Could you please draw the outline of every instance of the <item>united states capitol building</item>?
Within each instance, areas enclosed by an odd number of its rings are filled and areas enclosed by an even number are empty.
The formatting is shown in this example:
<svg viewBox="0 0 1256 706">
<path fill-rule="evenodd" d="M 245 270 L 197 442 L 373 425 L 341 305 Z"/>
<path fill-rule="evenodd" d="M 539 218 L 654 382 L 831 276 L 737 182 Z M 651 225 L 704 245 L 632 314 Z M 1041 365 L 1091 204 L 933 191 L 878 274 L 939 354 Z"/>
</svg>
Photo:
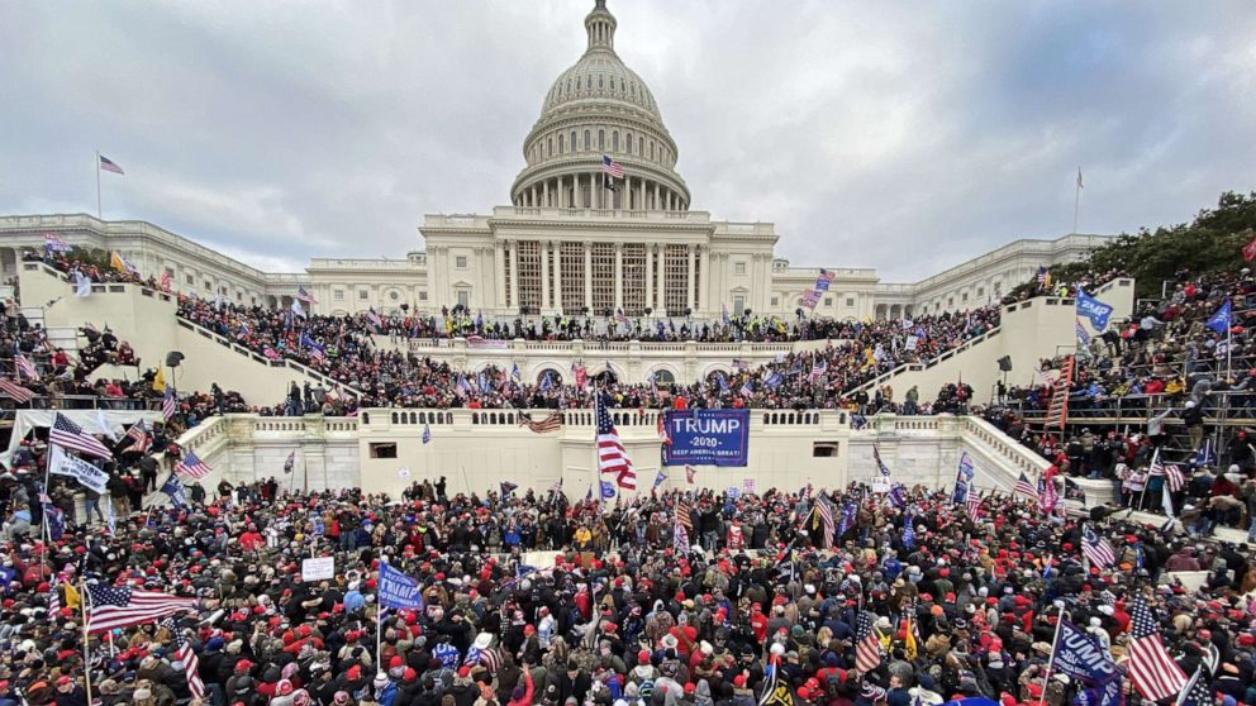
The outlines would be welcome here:
<svg viewBox="0 0 1256 706">
<path fill-rule="evenodd" d="M 73 245 L 119 251 L 147 277 L 168 273 L 177 290 L 245 305 L 287 307 L 301 285 L 316 297 L 315 313 L 400 312 L 403 304 L 413 311 L 430 312 L 460 304 L 487 317 L 513 317 L 523 314 L 662 316 L 712 319 L 725 311 L 792 316 L 821 272 L 821 267 L 796 267 L 775 253 L 780 235 L 771 222 L 728 222 L 694 207 L 694 194 L 677 169 L 680 152 L 645 81 L 625 65 L 616 49 L 617 21 L 601 0 L 584 19 L 588 48 L 575 64 L 560 74 L 542 100 L 541 113 L 522 143 L 524 164 L 510 188 L 509 205 L 492 206 L 485 214 L 428 214 L 418 228 L 422 246 L 396 259 L 314 258 L 301 273 L 268 273 L 195 243 L 195 234 L 176 234 L 145 221 L 105 221 L 83 214 L 0 216 L 0 265 L 6 278 L 15 276 L 24 250 L 43 248 L 45 233 L 54 233 Z M 839 319 L 866 319 L 962 310 L 994 301 L 1044 266 L 1076 260 L 1107 237 L 1070 234 L 1053 240 L 1020 239 L 916 283 L 882 283 L 875 269 L 821 262 L 835 277 L 817 302 L 814 315 Z M 623 178 L 608 178 L 603 167 L 606 157 L 622 168 Z"/>
</svg>

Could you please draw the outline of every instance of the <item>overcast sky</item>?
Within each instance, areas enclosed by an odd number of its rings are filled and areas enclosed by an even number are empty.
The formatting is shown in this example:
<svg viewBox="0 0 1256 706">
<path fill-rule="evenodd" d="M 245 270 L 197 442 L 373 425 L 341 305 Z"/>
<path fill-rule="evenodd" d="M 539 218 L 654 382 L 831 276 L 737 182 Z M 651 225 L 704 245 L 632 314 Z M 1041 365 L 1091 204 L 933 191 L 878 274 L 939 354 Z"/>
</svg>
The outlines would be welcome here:
<svg viewBox="0 0 1256 706">
<path fill-rule="evenodd" d="M 1071 230 L 1076 170 L 1085 172 L 1080 231 L 1113 232 L 1187 220 L 1226 189 L 1256 189 L 1256 15 L 1250 2 L 862 2 L 746 0 L 611 0 L 618 54 L 650 85 L 680 151 L 678 169 L 693 192 L 693 206 L 721 219 L 774 221 L 781 236 L 776 252 L 798 265 L 876 266 L 885 281 L 915 280 L 1019 237 L 1056 237 Z M 126 170 L 126 177 L 104 174 L 104 217 L 147 220 L 267 269 L 300 270 L 309 256 L 398 257 L 422 245 L 416 229 L 424 213 L 484 212 L 508 201 L 508 188 L 523 164 L 521 144 L 553 79 L 581 56 L 585 42 L 582 20 L 593 0 L 515 0 L 284 2 L 40 2 L 0 4 L 0 213 L 95 212 L 94 150 L 99 149 Z"/>
</svg>

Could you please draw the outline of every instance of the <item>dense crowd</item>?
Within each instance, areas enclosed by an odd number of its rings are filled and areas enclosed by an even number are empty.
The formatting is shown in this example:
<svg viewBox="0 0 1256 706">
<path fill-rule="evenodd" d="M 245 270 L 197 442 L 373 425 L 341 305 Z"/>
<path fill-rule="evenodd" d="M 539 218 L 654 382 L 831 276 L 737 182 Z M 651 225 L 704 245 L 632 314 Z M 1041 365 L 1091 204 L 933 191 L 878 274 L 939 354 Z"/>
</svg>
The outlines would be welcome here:
<svg viewBox="0 0 1256 706">
<path fill-rule="evenodd" d="M 177 641 L 190 643 L 203 693 L 194 703 L 255 706 L 461 705 L 752 706 L 757 703 L 901 706 L 983 695 L 1006 704 L 1070 704 L 1094 687 L 1048 669 L 1060 603 L 1098 651 L 1118 664 L 1120 698 L 1131 706 L 1149 702 L 1131 680 L 1131 614 L 1145 601 L 1169 651 L 1189 675 L 1212 645 L 1222 654 L 1213 690 L 1237 703 L 1255 703 L 1256 606 L 1241 596 L 1256 583 L 1247 555 L 1228 545 L 1194 544 L 1110 516 L 1064 517 L 1006 496 L 987 496 L 976 513 L 952 502 L 949 493 L 907 489 L 898 503 L 856 487 L 830 492 L 810 488 L 739 495 L 675 491 L 606 504 L 550 491 L 451 495 L 443 478 L 421 481 L 397 499 L 348 491 L 292 494 L 277 480 L 236 487 L 223 481 L 210 497 L 198 486 L 184 504 L 119 515 L 110 532 L 67 523 L 49 545 L 15 530 L 13 516 L 31 512 L 33 477 L 0 481 L 6 528 L 0 698 L 35 704 L 85 704 L 85 674 L 103 705 L 168 706 L 194 696 Z M 197 598 L 194 610 L 92 637 L 85 668 L 80 606 L 87 581 Z M 418 581 L 424 605 L 377 614 L 383 561 Z M 1115 556 L 1105 568 L 1087 562 L 1081 551 L 1086 526 L 1110 542 Z M 302 581 L 302 557 L 334 557 L 333 579 Z M 1168 570 L 1208 571 L 1199 590 L 1163 580 Z M 555 564 L 530 565 L 525 551 L 557 549 Z M 836 510 L 831 529 L 817 510 L 822 501 Z"/>
</svg>

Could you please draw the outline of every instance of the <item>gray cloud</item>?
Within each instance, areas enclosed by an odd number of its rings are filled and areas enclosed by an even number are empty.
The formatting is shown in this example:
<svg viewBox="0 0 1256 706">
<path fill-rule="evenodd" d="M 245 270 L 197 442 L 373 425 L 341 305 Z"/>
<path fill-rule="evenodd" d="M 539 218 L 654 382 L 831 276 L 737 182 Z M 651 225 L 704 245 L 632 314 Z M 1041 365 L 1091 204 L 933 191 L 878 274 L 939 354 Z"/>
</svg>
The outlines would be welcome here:
<svg viewBox="0 0 1256 706">
<path fill-rule="evenodd" d="M 1070 230 L 1075 169 L 1086 171 L 1081 230 L 1106 233 L 1187 219 L 1225 189 L 1256 189 L 1256 16 L 1244 2 L 1128 4 L 1112 2 L 882 3 L 614 0 L 619 54 L 650 84 L 681 151 L 679 168 L 695 195 L 694 206 L 726 219 L 774 221 L 783 236 L 777 252 L 800 264 L 877 266 L 886 280 L 913 280 L 1017 237 L 1054 237 Z M 0 141 L 0 212 L 94 211 L 93 151 L 98 148 L 126 168 L 127 177 L 104 175 L 106 217 L 147 219 L 265 266 L 300 267 L 310 255 L 395 256 L 422 246 L 416 228 L 424 212 L 484 212 L 503 201 L 522 162 L 520 145 L 551 82 L 583 49 L 584 0 L 529 2 L 255 3 L 232 0 L 212 3 L 8 3 L 0 11 L 0 85 L 7 87 Z"/>
</svg>

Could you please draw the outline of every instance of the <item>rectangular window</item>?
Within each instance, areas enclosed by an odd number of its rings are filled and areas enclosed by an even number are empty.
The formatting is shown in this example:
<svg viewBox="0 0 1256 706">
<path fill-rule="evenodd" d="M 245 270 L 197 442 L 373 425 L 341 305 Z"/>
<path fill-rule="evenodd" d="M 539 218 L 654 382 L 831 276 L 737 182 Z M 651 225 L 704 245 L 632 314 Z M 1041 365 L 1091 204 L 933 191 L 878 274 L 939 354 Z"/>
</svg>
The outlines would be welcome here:
<svg viewBox="0 0 1256 706">
<path fill-rule="evenodd" d="M 565 314 L 572 315 L 579 314 L 584 306 L 584 244 L 579 242 L 562 242 L 559 247 L 561 266 L 562 309 Z"/>
<path fill-rule="evenodd" d="M 820 458 L 834 458 L 838 456 L 839 452 L 839 442 L 834 441 L 832 442 L 813 442 L 813 457 Z"/>
<path fill-rule="evenodd" d="M 665 286 L 664 301 L 667 314 L 671 316 L 683 316 L 688 306 L 688 246 L 682 245 L 669 244 L 665 246 L 664 281 Z"/>
<path fill-rule="evenodd" d="M 345 297 L 345 292 L 341 289 L 337 289 L 333 291 L 333 299 L 336 301 L 343 301 Z"/>
<path fill-rule="evenodd" d="M 853 298 L 848 297 L 846 300 L 846 306 L 849 307 L 854 307 L 855 305 L 855 299 Z"/>
<path fill-rule="evenodd" d="M 622 274 L 623 280 L 622 289 L 624 313 L 629 316 L 643 316 L 646 305 L 645 290 L 646 247 L 644 243 L 624 243 L 622 253 Z"/>
<path fill-rule="evenodd" d="M 461 270 L 466 269 L 468 264 L 467 261 L 467 256 L 460 256 L 455 256 L 455 268 Z"/>
<path fill-rule="evenodd" d="M 831 297 L 825 297 L 824 302 L 824 306 L 829 307 L 833 306 L 833 298 Z"/>
<path fill-rule="evenodd" d="M 529 311 L 539 313 L 541 304 L 541 253 L 539 241 L 521 241 L 517 244 L 519 249 L 518 260 L 518 271 L 519 306 L 527 307 Z"/>
<path fill-rule="evenodd" d="M 428 300 L 428 293 L 425 291 L 420 291 L 418 294 L 418 300 L 425 302 Z"/>
<path fill-rule="evenodd" d="M 194 276 L 189 274 L 185 276 L 186 283 L 189 285 L 194 285 Z"/>
<path fill-rule="evenodd" d="M 358 291 L 359 300 L 367 300 L 369 297 L 369 290 L 362 289 Z"/>
<path fill-rule="evenodd" d="M 461 305 L 465 309 L 469 309 L 469 304 L 470 292 L 466 290 L 460 290 L 456 292 L 457 304 Z"/>
<path fill-rule="evenodd" d="M 745 309 L 745 297 L 741 295 L 734 296 L 732 315 L 741 316 Z"/>
<path fill-rule="evenodd" d="M 772 297 L 771 300 L 771 304 L 774 308 L 775 307 L 779 306 L 779 301 L 780 303 L 779 297 Z"/>
<path fill-rule="evenodd" d="M 369 457 L 375 459 L 393 459 L 397 458 L 397 444 L 394 442 L 373 442 L 369 444 Z"/>
<path fill-rule="evenodd" d="M 592 301 L 594 310 L 591 314 L 603 314 L 606 310 L 614 308 L 614 298 L 615 286 L 614 279 L 615 245 L 608 243 L 593 243 L 592 248 Z"/>
<path fill-rule="evenodd" d="M 982 287 L 978 287 L 976 291 L 976 296 L 980 297 L 984 295 L 984 288 Z"/>
<path fill-rule="evenodd" d="M 743 261 L 738 261 L 734 263 L 734 271 L 736 275 L 746 275 L 746 263 Z"/>
</svg>

